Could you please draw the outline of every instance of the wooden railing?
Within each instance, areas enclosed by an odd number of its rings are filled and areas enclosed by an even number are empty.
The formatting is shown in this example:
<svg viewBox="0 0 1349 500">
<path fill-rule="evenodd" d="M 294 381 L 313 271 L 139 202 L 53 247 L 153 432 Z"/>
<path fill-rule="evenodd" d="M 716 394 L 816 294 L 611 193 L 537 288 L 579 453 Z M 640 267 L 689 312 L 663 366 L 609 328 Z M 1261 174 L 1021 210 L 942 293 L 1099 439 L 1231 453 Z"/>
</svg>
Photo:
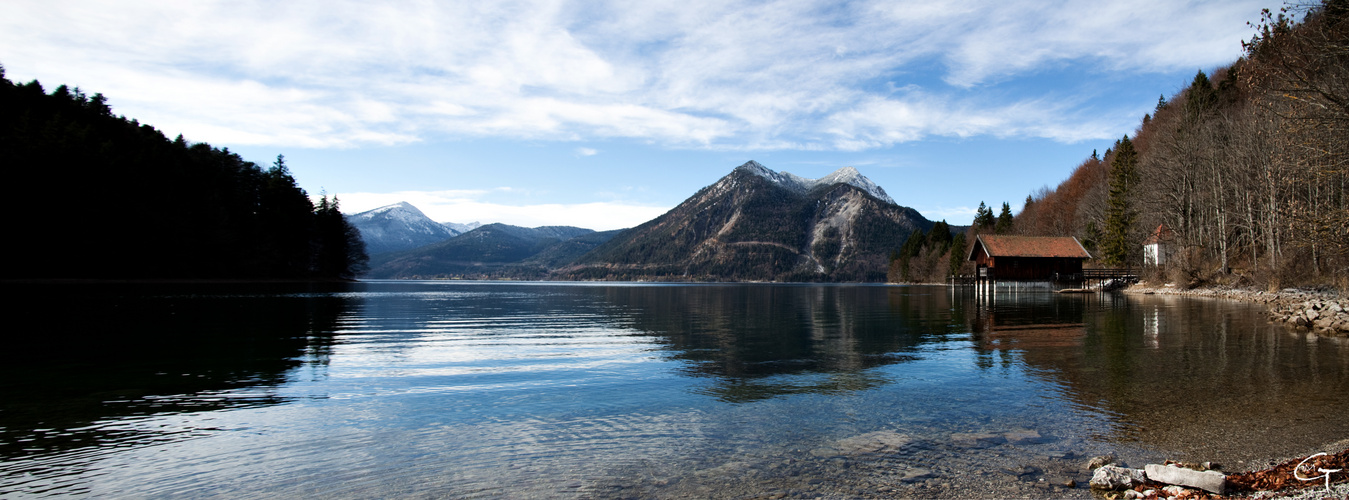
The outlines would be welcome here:
<svg viewBox="0 0 1349 500">
<path fill-rule="evenodd" d="M 1107 280 L 1111 279 L 1138 280 L 1137 270 L 1129 268 L 1117 269 L 1113 268 L 1097 268 L 1093 269 L 1083 269 L 1082 278 L 1088 280 Z"/>
</svg>

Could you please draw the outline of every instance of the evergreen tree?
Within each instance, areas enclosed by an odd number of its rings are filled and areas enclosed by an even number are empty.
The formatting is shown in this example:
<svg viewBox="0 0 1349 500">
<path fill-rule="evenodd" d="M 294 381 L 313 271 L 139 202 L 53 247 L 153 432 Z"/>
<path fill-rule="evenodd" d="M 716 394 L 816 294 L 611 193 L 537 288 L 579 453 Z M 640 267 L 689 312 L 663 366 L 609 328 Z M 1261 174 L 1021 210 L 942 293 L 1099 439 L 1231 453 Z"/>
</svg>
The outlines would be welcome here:
<svg viewBox="0 0 1349 500">
<path fill-rule="evenodd" d="M 278 155 L 273 165 L 265 174 L 257 212 L 265 239 L 261 240 L 265 245 L 263 249 L 263 263 L 271 268 L 269 274 L 275 277 L 300 278 L 308 274 L 312 266 L 310 248 L 311 230 L 313 226 L 314 207 L 304 190 L 300 188 L 288 169 L 283 155 Z"/>
<path fill-rule="evenodd" d="M 913 278 L 910 274 L 910 270 L 909 265 L 912 258 L 919 255 L 927 240 L 926 236 L 921 229 L 912 231 L 899 251 L 899 263 L 900 273 L 903 280 L 908 281 Z"/>
<path fill-rule="evenodd" d="M 312 270 L 314 277 L 326 279 L 350 279 L 367 270 L 368 256 L 358 230 L 341 214 L 338 200 L 335 195 L 331 201 L 324 195 L 314 213 L 314 266 Z"/>
<path fill-rule="evenodd" d="M 1098 225 L 1093 221 L 1088 221 L 1085 226 L 1083 237 L 1081 241 L 1085 249 L 1095 255 L 1102 237 Z"/>
<path fill-rule="evenodd" d="M 11 266 L 0 277 L 30 279 L 71 278 L 88 279 L 304 279 L 317 276 L 315 208 L 279 156 L 271 169 L 264 169 L 227 150 L 187 141 L 180 135 L 171 140 L 161 132 L 134 119 L 114 116 L 105 96 L 62 85 L 48 95 L 38 81 L 17 85 L 6 79 L 0 65 L 0 166 L 38 165 L 42 168 L 10 168 L 7 183 L 24 188 L 25 197 L 0 197 L 0 210 L 11 213 L 31 212 L 30 200 L 78 199 L 81 203 L 48 203 L 40 216 L 17 218 L 10 232 L 24 235 L 26 243 L 11 257 L 21 265 Z M 91 224 L 71 232 L 63 221 L 89 219 L 89 207 L 98 207 L 101 216 L 136 221 L 132 224 Z M 359 243 L 359 235 L 353 231 L 346 240 Z M 357 253 L 348 251 L 349 259 L 357 259 Z M 335 205 L 324 213 L 337 214 Z"/>
<path fill-rule="evenodd" d="M 934 223 L 933 228 L 927 233 L 927 243 L 930 245 L 936 245 L 943 249 L 951 244 L 952 238 L 949 224 L 944 220 Z"/>
<path fill-rule="evenodd" d="M 955 236 L 952 242 L 949 265 L 950 275 L 958 275 L 962 266 L 966 258 L 967 243 L 965 233 L 960 233 Z"/>
<path fill-rule="evenodd" d="M 1111 165 L 1104 232 L 1100 243 L 1103 260 L 1107 265 L 1123 265 L 1129 263 L 1133 250 L 1130 238 L 1137 215 L 1131 204 L 1131 191 L 1139 181 L 1139 175 L 1137 169 L 1137 154 L 1127 135 L 1116 143 L 1115 152 Z"/>
<path fill-rule="evenodd" d="M 995 219 L 991 209 L 987 207 L 985 203 L 982 200 L 977 210 L 973 223 L 974 226 L 981 229 L 985 229 L 992 228 L 995 223 Z"/>
<path fill-rule="evenodd" d="M 996 220 L 996 225 L 995 232 L 999 234 L 1006 234 L 1012 231 L 1014 222 L 1013 217 L 1010 211 L 1010 205 L 1005 201 L 1002 205 L 1001 211 Z"/>
<path fill-rule="evenodd" d="M 1218 102 L 1218 93 L 1205 73 L 1202 70 L 1197 73 L 1188 90 L 1185 105 L 1185 109 L 1186 113 L 1193 117 L 1207 113 L 1210 110 L 1214 109 Z"/>
</svg>

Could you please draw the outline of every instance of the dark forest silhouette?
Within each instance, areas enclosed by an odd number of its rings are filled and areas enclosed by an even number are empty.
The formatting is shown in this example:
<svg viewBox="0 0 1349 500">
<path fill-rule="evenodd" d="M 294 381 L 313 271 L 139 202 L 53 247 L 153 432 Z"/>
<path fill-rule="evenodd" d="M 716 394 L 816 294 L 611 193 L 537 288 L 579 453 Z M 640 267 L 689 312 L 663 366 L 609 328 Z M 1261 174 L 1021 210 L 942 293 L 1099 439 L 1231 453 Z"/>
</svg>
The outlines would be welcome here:
<svg viewBox="0 0 1349 500">
<path fill-rule="evenodd" d="M 17 85 L 6 78 L 0 66 L 0 165 L 4 166 L 8 191 L 1 205 L 7 218 L 9 265 L 0 277 L 19 279 L 348 279 L 363 271 L 367 259 L 359 233 L 340 215 L 337 198 L 324 196 L 316 207 L 299 187 L 280 156 L 270 168 L 265 169 L 225 149 L 185 141 L 181 135 L 172 141 L 152 126 L 121 116 L 114 116 L 106 98 L 61 85 L 48 94 L 37 80 Z"/>
</svg>

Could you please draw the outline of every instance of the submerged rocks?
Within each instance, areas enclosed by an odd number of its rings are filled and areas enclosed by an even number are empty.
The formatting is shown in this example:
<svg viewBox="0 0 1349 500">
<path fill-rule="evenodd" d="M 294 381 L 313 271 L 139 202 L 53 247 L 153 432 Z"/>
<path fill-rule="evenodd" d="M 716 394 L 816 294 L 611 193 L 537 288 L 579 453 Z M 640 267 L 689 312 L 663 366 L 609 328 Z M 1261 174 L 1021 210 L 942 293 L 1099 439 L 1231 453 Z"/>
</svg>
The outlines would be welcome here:
<svg viewBox="0 0 1349 500">
<path fill-rule="evenodd" d="M 1039 433 L 1033 430 L 1020 430 L 1018 431 L 1012 431 L 1003 434 L 1003 438 L 1009 443 L 1014 444 L 1032 444 L 1040 442 L 1042 437 Z"/>
<path fill-rule="evenodd" d="M 1105 465 L 1111 465 L 1116 463 L 1116 457 L 1112 455 L 1093 456 L 1087 463 L 1087 469 L 1093 471 Z"/>
<path fill-rule="evenodd" d="M 835 442 L 833 446 L 812 450 L 812 454 L 819 456 L 856 455 L 875 453 L 888 453 L 896 451 L 914 441 L 913 437 L 891 431 L 877 431 L 847 438 Z"/>
<path fill-rule="evenodd" d="M 957 445 L 969 448 L 977 448 L 991 446 L 1003 443 L 1006 439 L 1004 435 L 991 433 L 952 433 L 951 438 L 952 442 Z"/>
</svg>

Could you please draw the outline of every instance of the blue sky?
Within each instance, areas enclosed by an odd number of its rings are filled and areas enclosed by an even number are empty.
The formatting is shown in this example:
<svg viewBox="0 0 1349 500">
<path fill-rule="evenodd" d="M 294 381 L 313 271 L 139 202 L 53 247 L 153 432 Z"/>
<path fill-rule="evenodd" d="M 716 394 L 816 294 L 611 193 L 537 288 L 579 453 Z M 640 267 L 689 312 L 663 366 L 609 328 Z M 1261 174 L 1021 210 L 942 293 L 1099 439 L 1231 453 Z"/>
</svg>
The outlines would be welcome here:
<svg viewBox="0 0 1349 500">
<path fill-rule="evenodd" d="M 935 220 L 967 225 L 979 203 L 1019 205 L 1032 190 L 1062 181 L 1081 160 L 1134 130 L 1163 94 L 1170 97 L 1200 71 L 1234 62 L 1262 8 L 1280 5 L 1253 1 L 1069 1 L 836 2 L 801 0 L 398 2 L 289 1 L 100 2 L 7 0 L 0 21 L 0 61 L 11 81 L 41 80 L 49 89 L 61 83 L 108 95 L 113 111 L 155 126 L 167 134 L 230 149 L 259 164 L 270 164 L 280 153 L 308 192 L 337 194 L 349 213 L 407 200 L 438 221 L 580 226 L 596 229 L 629 227 L 653 218 L 748 160 L 813 179 L 853 165 L 900 202 Z"/>
</svg>

